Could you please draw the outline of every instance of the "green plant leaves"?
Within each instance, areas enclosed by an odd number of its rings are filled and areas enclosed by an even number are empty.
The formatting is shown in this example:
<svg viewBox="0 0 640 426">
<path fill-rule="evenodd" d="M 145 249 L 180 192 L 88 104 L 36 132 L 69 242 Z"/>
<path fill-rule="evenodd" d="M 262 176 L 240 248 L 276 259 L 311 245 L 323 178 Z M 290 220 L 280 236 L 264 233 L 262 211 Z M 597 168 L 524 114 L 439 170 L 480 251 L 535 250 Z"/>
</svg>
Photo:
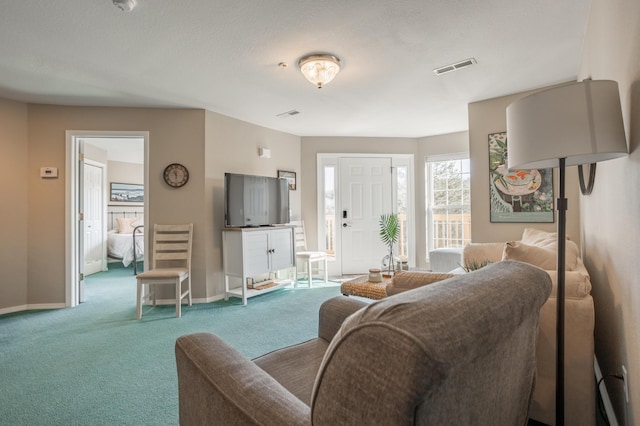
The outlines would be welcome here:
<svg viewBox="0 0 640 426">
<path fill-rule="evenodd" d="M 380 224 L 380 236 L 383 243 L 391 248 L 398 240 L 400 231 L 398 219 L 396 214 L 384 214 L 380 216 L 379 226 Z"/>
</svg>

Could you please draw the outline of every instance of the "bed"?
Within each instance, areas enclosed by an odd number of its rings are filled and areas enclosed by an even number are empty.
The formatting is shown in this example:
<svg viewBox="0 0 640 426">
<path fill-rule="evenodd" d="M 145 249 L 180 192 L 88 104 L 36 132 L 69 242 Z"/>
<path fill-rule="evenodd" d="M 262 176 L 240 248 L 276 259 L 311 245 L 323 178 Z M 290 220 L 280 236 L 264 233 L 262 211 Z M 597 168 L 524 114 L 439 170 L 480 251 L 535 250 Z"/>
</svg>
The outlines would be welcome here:
<svg viewBox="0 0 640 426">
<path fill-rule="evenodd" d="M 137 262 L 143 259 L 144 255 L 144 229 L 141 218 L 135 216 L 133 217 L 112 217 L 110 229 L 107 234 L 107 256 L 112 259 L 120 260 L 125 267 L 133 264 L 134 274 L 137 274 Z M 117 213 L 111 215 L 115 216 Z"/>
</svg>

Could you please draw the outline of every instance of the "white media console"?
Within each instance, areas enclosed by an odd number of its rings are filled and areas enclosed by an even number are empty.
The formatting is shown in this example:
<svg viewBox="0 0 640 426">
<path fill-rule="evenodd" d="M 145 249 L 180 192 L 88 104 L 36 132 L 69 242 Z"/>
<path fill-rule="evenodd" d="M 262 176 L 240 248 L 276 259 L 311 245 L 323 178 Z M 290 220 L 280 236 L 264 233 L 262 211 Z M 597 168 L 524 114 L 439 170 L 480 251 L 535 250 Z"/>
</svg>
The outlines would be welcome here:
<svg viewBox="0 0 640 426">
<path fill-rule="evenodd" d="M 295 268 L 294 226 L 281 226 L 246 228 L 226 228 L 222 230 L 224 282 L 225 282 L 225 301 L 229 296 L 242 298 L 242 303 L 246 306 L 248 298 L 275 290 L 289 284 L 291 281 L 275 281 L 273 286 L 259 290 L 247 288 L 247 280 L 263 275 L 277 275 L 280 270 Z"/>
</svg>

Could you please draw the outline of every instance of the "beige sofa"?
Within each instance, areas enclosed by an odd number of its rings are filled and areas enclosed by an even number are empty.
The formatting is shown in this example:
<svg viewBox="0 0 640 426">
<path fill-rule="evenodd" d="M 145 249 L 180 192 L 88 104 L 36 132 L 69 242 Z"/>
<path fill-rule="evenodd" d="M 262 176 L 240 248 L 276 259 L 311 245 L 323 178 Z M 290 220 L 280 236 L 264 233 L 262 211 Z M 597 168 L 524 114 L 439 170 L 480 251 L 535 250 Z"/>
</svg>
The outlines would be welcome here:
<svg viewBox="0 0 640 426">
<path fill-rule="evenodd" d="M 595 424 L 594 345 L 594 328 L 595 316 L 589 274 L 579 256 L 577 247 L 572 241 L 567 241 L 567 267 L 565 285 L 565 421 L 567 425 L 591 426 Z M 537 378 L 530 415 L 531 418 L 549 425 L 555 425 L 556 308 L 557 281 L 555 245 L 551 244 L 555 238 L 555 233 L 548 233 L 529 228 L 524 231 L 521 241 L 505 243 L 471 243 L 463 250 L 463 265 L 482 264 L 487 261 L 496 262 L 502 259 L 518 260 L 539 266 L 546 270 L 552 279 L 553 289 L 550 297 L 542 307 L 537 349 Z M 549 252 L 541 252 L 530 247 L 545 248 Z"/>
<path fill-rule="evenodd" d="M 531 418 L 548 425 L 555 425 L 556 316 L 557 264 L 557 238 L 555 233 L 550 233 L 527 227 L 524 231 L 520 241 L 488 243 L 473 243 L 466 246 L 463 251 L 462 266 L 468 270 L 481 269 L 488 264 L 506 260 L 515 260 L 532 264 L 545 270 L 551 278 L 553 286 L 551 295 L 542 308 L 536 353 L 537 365 L 537 379 L 530 414 Z M 571 241 L 567 241 L 565 296 L 565 425 L 595 426 L 594 341 L 594 311 L 589 274 L 580 258 L 577 245 Z M 397 275 L 386 288 L 387 295 L 392 295 L 450 278 L 466 271 L 461 267 L 449 273 L 438 273 L 404 272 Z"/>
<path fill-rule="evenodd" d="M 539 321 L 539 311 L 551 291 L 550 279 L 542 270 L 519 262 L 502 262 L 473 273 L 460 275 L 440 285 L 423 286 L 370 304 L 355 299 L 340 296 L 325 302 L 320 309 L 318 338 L 273 352 L 251 361 L 216 336 L 204 333 L 182 336 L 177 340 L 175 349 L 178 375 L 180 425 L 232 425 L 525 425 L 535 377 L 535 343 Z"/>
</svg>

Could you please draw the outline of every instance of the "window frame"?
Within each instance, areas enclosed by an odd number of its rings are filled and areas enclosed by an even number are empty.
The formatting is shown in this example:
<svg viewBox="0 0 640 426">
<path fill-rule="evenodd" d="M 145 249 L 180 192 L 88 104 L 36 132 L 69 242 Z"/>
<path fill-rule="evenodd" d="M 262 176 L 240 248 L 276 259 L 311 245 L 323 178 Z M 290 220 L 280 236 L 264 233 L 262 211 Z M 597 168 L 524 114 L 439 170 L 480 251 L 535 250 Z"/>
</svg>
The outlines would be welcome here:
<svg viewBox="0 0 640 426">
<path fill-rule="evenodd" d="M 447 154 L 429 156 L 425 157 L 425 228 L 427 252 L 427 258 L 430 251 L 434 250 L 434 242 L 435 236 L 433 235 L 433 186 L 432 167 L 433 163 L 450 161 L 467 160 L 470 169 L 470 156 L 468 152 L 460 152 Z M 455 205 L 455 208 L 463 209 L 467 208 L 471 212 L 471 202 L 470 197 L 467 204 Z M 463 235 L 463 246 L 465 245 L 464 241 L 471 241 L 471 229 L 469 229 L 469 236 Z M 469 169 L 469 179 L 471 174 Z M 470 221 L 470 212 L 469 219 Z"/>
</svg>

